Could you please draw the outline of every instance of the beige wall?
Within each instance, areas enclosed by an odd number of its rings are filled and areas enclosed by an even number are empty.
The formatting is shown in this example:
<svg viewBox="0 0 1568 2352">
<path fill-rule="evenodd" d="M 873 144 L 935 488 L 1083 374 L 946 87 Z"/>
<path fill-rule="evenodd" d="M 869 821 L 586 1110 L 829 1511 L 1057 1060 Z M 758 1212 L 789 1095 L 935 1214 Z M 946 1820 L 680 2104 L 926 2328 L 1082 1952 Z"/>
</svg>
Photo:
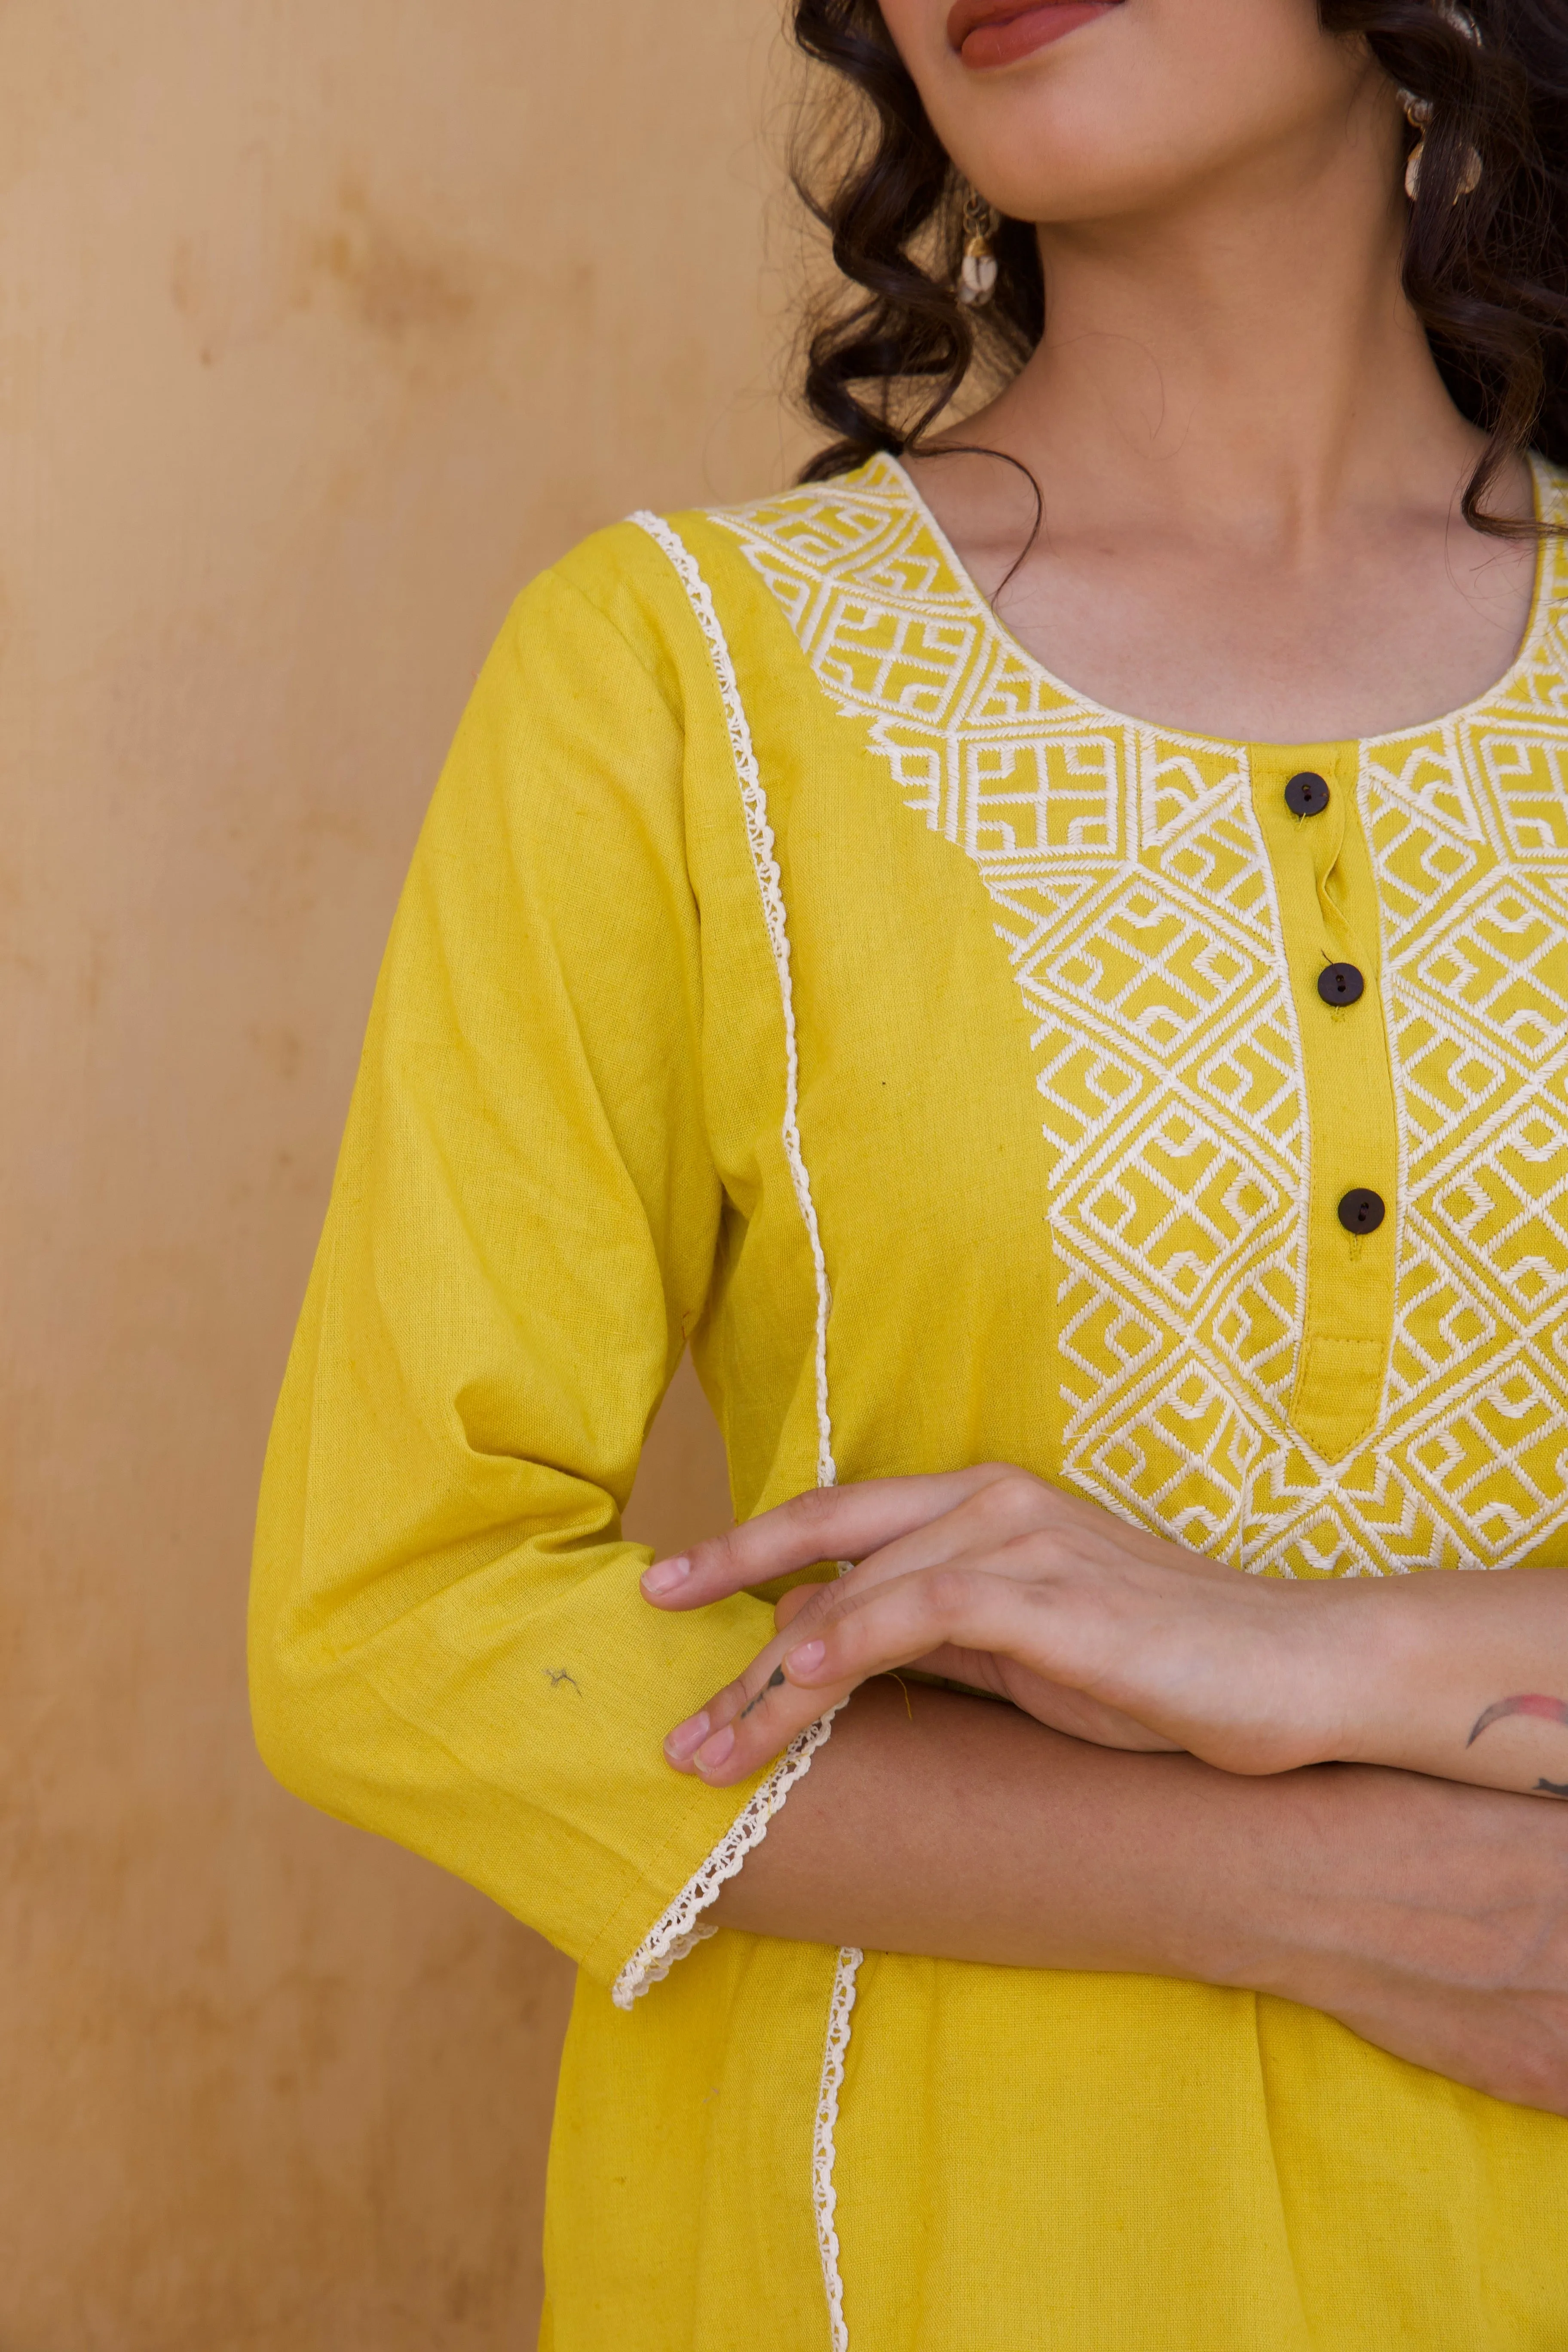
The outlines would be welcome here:
<svg viewBox="0 0 1568 2352">
<path fill-rule="evenodd" d="M 594 8 L 510 0 L 10 0 L 0 15 L 0 931 L 4 943 L 5 1570 L 0 1599 L 0 2344 L 8 2352 L 516 2352 L 532 2340 L 543 2141 L 569 1971 L 523 1929 L 426 1865 L 310 1813 L 268 1782 L 248 1745 L 240 1654 L 249 1519 L 266 1424 L 321 1213 L 377 953 L 424 799 L 470 679 L 514 588 L 583 531 L 627 509 L 763 488 L 795 459 L 772 388 L 783 287 L 761 267 L 773 166 L 756 142 L 776 69 L 777 0 L 674 0 Z M 673 1536 L 722 1513 L 710 1426 L 688 1379 L 637 1498 L 649 1534 Z"/>
</svg>

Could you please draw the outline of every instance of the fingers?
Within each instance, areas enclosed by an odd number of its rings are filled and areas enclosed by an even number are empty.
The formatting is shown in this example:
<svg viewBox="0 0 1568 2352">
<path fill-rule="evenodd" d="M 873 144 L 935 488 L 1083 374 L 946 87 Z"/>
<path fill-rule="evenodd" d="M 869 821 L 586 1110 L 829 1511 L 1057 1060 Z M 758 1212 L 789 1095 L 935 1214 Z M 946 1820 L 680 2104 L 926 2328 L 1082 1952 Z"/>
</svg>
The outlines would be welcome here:
<svg viewBox="0 0 1568 2352">
<path fill-rule="evenodd" d="M 663 1742 L 666 1758 L 676 1769 L 693 1773 L 716 1788 L 732 1786 L 747 1779 L 780 1756 L 794 1738 L 849 1694 L 850 1689 L 795 1688 L 789 1685 L 782 1663 L 784 1653 L 796 1635 L 793 1631 L 780 1634 L 761 1652 L 742 1676 L 716 1695 L 706 1706 L 672 1730 Z"/>
<path fill-rule="evenodd" d="M 640 1580 L 645 1596 L 658 1607 L 681 1610 L 698 1607 L 823 1561 L 861 1559 L 938 1518 L 984 1488 L 1005 1479 L 1020 1480 L 1025 1475 L 993 1464 L 952 1473 L 869 1481 L 846 1486 L 812 1489 L 722 1535 L 695 1546 L 680 1556 L 653 1563 Z"/>
<path fill-rule="evenodd" d="M 792 1587 L 784 1593 L 774 1609 L 775 1627 L 782 1633 L 799 1617 L 803 1610 L 834 1588 L 830 1585 L 808 1582 Z"/>
<path fill-rule="evenodd" d="M 1024 1660 L 1037 1675 L 1072 1685 L 1073 1660 L 1052 1656 L 1052 1617 L 1048 1594 L 977 1568 L 952 1564 L 907 1574 L 850 1594 L 837 1588 L 830 1603 L 802 1612 L 777 1643 L 786 1683 L 807 1701 L 820 1701 L 823 1690 L 852 1687 L 864 1679 L 945 1652 L 994 1653 Z"/>
<path fill-rule="evenodd" d="M 792 1738 L 873 1674 L 895 1670 L 952 1647 L 971 1651 L 1019 1647 L 1019 1610 L 1028 1610 L 1031 1597 L 1013 1580 L 972 1569 L 944 1566 L 891 1578 L 853 1594 L 844 1582 L 814 1587 L 783 1629 L 740 1677 L 666 1738 L 664 1753 L 675 1769 L 693 1771 L 713 1786 L 731 1786 L 751 1776 L 783 1752 Z"/>
<path fill-rule="evenodd" d="M 643 1584 L 674 1584 L 669 1597 L 653 1593 L 666 1606 L 690 1608 L 811 1564 L 831 1549 L 862 1550 L 861 1563 L 842 1579 L 794 1588 L 774 1612 L 779 1632 L 742 1676 L 667 1736 L 664 1752 L 671 1764 L 723 1786 L 740 1782 L 780 1754 L 796 1734 L 853 1689 L 862 1675 L 847 1675 L 840 1689 L 816 1678 L 792 1687 L 781 1664 L 786 1651 L 810 1640 L 815 1629 L 868 1589 L 908 1577 L 981 1546 L 1006 1576 L 1021 1526 L 1039 1514 L 1043 1487 L 1027 1475 L 1004 1466 L 984 1465 L 961 1473 L 877 1482 L 807 1494 L 675 1561 L 655 1564 Z M 919 1641 L 889 1664 L 911 1664 L 934 1644 Z"/>
<path fill-rule="evenodd" d="M 1099 1593 L 1104 1571 L 1138 1546 L 1162 1557 L 1174 1548 L 1139 1537 L 1100 1510 L 1007 1465 L 988 1465 L 956 1473 L 878 1481 L 808 1493 L 645 1573 L 643 1590 L 657 1606 L 691 1609 L 836 1558 L 858 1561 L 842 1579 L 795 1588 L 775 1612 L 776 1634 L 746 1671 L 666 1738 L 669 1763 L 723 1787 L 744 1780 L 783 1752 L 792 1738 L 868 1676 L 936 1657 L 985 1660 L 985 1687 L 1007 1657 L 1061 1690 L 1086 1689 L 1103 1660 L 1103 1632 L 1086 1644 L 1085 1612 L 1062 1605 L 1087 1581 Z"/>
</svg>

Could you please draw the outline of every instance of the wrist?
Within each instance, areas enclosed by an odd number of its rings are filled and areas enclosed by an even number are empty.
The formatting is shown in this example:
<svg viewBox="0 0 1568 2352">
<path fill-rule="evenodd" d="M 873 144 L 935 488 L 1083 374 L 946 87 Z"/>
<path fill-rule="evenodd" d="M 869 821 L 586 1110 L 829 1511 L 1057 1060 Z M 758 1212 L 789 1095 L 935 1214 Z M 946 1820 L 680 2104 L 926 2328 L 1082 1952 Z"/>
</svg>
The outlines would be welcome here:
<svg viewBox="0 0 1568 2352">
<path fill-rule="evenodd" d="M 1428 1831 L 1436 1848 L 1457 1790 L 1446 1784 L 1362 1766 L 1327 1763 L 1258 1780 L 1231 1782 L 1238 1801 L 1215 1815 L 1216 1848 L 1201 1923 L 1204 1947 L 1194 1972 L 1211 1983 L 1265 1993 L 1315 2009 L 1335 2010 L 1416 1961 L 1411 1940 L 1420 1942 L 1422 1901 L 1430 1895 L 1426 1862 L 1410 1853 L 1411 1834 L 1424 1853 Z"/>
<path fill-rule="evenodd" d="M 1296 1670 L 1303 1695 L 1306 1728 L 1304 1764 L 1408 1765 L 1409 1695 L 1423 1681 L 1422 1629 L 1414 1612 L 1398 1608 L 1399 1590 L 1381 1580 L 1331 1579 L 1291 1588 L 1302 1612 L 1292 1631 Z"/>
<path fill-rule="evenodd" d="M 1134 1877 L 1137 1910 L 1146 1942 L 1134 1966 L 1222 1987 L 1273 1992 L 1308 2001 L 1308 1971 L 1341 1908 L 1337 1880 L 1344 1841 L 1358 1834 L 1353 1818 L 1358 1793 L 1344 1783 L 1371 1777 L 1332 1767 L 1310 1767 L 1256 1777 L 1238 1775 L 1190 1759 L 1128 1759 L 1116 1760 L 1165 1797 L 1157 1815 L 1160 1836 Z"/>
</svg>

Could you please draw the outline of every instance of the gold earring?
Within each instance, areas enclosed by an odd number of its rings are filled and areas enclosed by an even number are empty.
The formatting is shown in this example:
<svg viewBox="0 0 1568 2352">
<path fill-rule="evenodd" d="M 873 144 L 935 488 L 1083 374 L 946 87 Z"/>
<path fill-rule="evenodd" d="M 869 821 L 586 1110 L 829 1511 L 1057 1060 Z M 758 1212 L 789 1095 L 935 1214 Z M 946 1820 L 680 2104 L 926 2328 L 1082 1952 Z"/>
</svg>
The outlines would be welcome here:
<svg viewBox="0 0 1568 2352">
<path fill-rule="evenodd" d="M 1398 93 L 1409 123 L 1418 132 L 1417 140 L 1405 161 L 1405 191 L 1412 203 L 1417 200 L 1426 134 L 1432 124 L 1435 110 L 1432 103 L 1401 89 Z M 1452 204 L 1473 193 L 1479 184 L 1483 168 L 1478 150 L 1468 146 Z"/>
<path fill-rule="evenodd" d="M 1406 159 L 1405 176 L 1405 192 L 1412 204 L 1417 199 L 1426 136 L 1435 119 L 1434 104 L 1400 87 L 1398 94 L 1408 122 L 1417 132 L 1416 142 Z M 1436 12 L 1451 27 L 1478 48 L 1482 46 L 1480 32 L 1470 13 L 1455 0 L 1433 0 Z M 1468 147 L 1453 203 L 1473 193 L 1482 178 L 1482 162 L 1475 147 Z"/>
<path fill-rule="evenodd" d="M 993 241 L 1000 226 L 1000 214 L 973 190 L 970 188 L 964 203 L 963 224 L 964 241 L 957 293 L 959 303 L 971 308 L 984 307 L 993 299 L 999 271 Z"/>
</svg>

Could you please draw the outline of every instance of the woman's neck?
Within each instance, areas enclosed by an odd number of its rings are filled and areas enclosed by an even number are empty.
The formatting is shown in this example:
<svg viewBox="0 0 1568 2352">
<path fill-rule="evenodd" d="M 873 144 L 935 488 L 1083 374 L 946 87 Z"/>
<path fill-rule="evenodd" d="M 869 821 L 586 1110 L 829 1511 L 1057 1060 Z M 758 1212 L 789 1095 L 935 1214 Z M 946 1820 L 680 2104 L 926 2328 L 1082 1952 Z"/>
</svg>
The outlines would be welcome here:
<svg viewBox="0 0 1568 2352">
<path fill-rule="evenodd" d="M 1040 482 L 1057 528 L 1135 518 L 1139 530 L 1269 544 L 1277 561 L 1306 561 L 1354 514 L 1416 504 L 1447 513 L 1479 455 L 1482 437 L 1454 408 L 1399 280 L 1405 204 L 1381 114 L 1331 156 L 1274 154 L 1238 167 L 1224 186 L 1196 190 L 1184 205 L 1144 219 L 1047 227 L 1039 232 L 1048 320 L 1045 340 L 1016 379 L 990 407 L 949 438 L 985 440 L 1022 460 Z M 1016 494 L 1003 488 L 1008 515 L 1016 521 Z"/>
<path fill-rule="evenodd" d="M 1405 204 L 1385 109 L 1331 157 L 1276 152 L 1148 217 L 1042 229 L 1047 332 L 1019 376 L 985 409 L 932 439 L 933 448 L 982 445 L 1026 467 L 1043 497 L 1043 526 L 1023 562 L 1033 504 L 1015 468 L 973 458 L 913 463 L 912 472 L 969 568 L 1012 629 L 1047 667 L 1112 708 L 1230 739 L 1301 741 L 1376 733 L 1422 721 L 1474 698 L 1508 668 L 1526 623 L 1532 550 L 1474 532 L 1458 509 L 1484 438 L 1454 407 L 1399 280 Z M 1532 511 L 1528 467 L 1517 460 L 1491 490 L 1493 510 L 1524 519 Z"/>
</svg>

